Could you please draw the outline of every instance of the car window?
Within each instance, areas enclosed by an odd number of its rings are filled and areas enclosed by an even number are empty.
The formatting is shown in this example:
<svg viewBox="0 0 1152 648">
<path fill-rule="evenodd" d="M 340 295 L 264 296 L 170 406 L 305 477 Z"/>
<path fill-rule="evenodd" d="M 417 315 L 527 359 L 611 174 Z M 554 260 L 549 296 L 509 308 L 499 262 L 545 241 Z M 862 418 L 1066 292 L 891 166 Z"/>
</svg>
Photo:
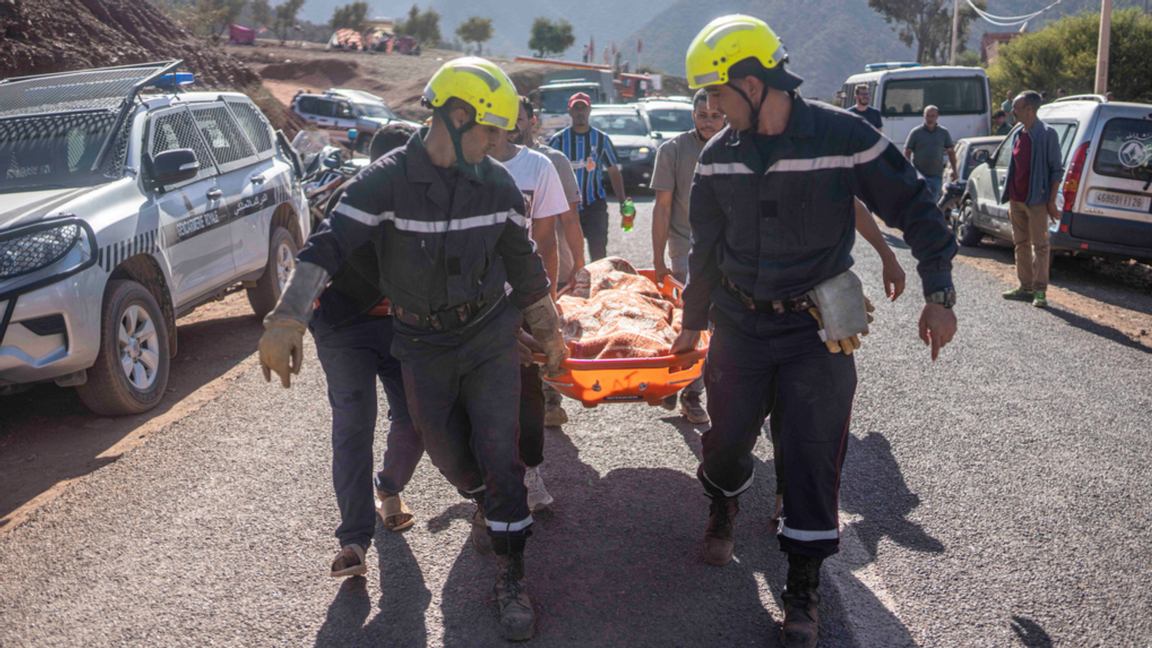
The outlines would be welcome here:
<svg viewBox="0 0 1152 648">
<path fill-rule="evenodd" d="M 1073 123 L 1060 122 L 1050 123 L 1045 123 L 1056 133 L 1061 146 L 1061 151 L 1062 159 L 1066 165 L 1069 152 L 1077 130 L 1077 125 Z"/>
<path fill-rule="evenodd" d="M 265 153 L 272 150 L 273 144 L 268 123 L 264 117 L 254 105 L 246 101 L 229 99 L 226 103 L 231 109 L 238 123 L 256 149 L 258 153 Z"/>
<path fill-rule="evenodd" d="M 364 116 L 372 118 L 394 120 L 400 119 L 386 105 L 377 103 L 357 103 L 356 106 Z"/>
<path fill-rule="evenodd" d="M 1095 173 L 1147 182 L 1152 176 L 1152 122 L 1134 119 L 1114 118 L 1106 123 L 1100 137 L 1094 167 Z"/>
<path fill-rule="evenodd" d="M 224 106 L 219 104 L 192 108 L 194 118 L 217 163 L 222 167 L 230 167 L 244 163 L 254 157 L 255 153 L 247 138 Z"/>
<path fill-rule="evenodd" d="M 963 179 L 967 179 L 975 168 L 981 164 L 976 161 L 975 157 L 978 152 L 982 150 L 987 152 L 990 156 L 995 153 L 996 143 L 984 144 L 967 146 L 965 154 L 966 161 L 963 165 L 962 174 Z"/>
<path fill-rule="evenodd" d="M 1000 169 L 1007 169 L 1011 160 L 1012 150 L 1015 144 L 1016 136 L 1020 129 L 1016 127 L 1005 139 L 996 153 L 995 168 Z"/>
<path fill-rule="evenodd" d="M 154 116 L 151 121 L 151 145 L 149 149 L 153 158 L 162 152 L 179 149 L 192 149 L 201 167 L 196 179 L 214 176 L 216 172 L 213 158 L 196 125 L 191 116 L 185 108 L 179 108 Z"/>
<path fill-rule="evenodd" d="M 298 112 L 305 114 L 316 114 L 318 107 L 316 98 L 309 96 L 302 96 L 297 99 L 296 104 Z"/>
<path fill-rule="evenodd" d="M 888 81 L 885 87 L 882 103 L 882 112 L 884 116 L 903 116 L 922 115 L 925 106 L 932 105 L 937 107 L 941 116 L 976 114 L 984 113 L 987 109 L 984 77 L 967 77 L 897 79 Z"/>
<path fill-rule="evenodd" d="M 345 101 L 335 102 L 335 117 L 342 119 L 355 119 L 355 113 L 352 108 L 350 103 Z"/>
<path fill-rule="evenodd" d="M 643 118 L 635 114 L 620 114 L 602 113 L 590 115 L 589 121 L 592 126 L 610 135 L 637 135 L 642 136 L 648 134 L 648 128 Z"/>
<path fill-rule="evenodd" d="M 116 116 L 114 112 L 96 111 L 96 112 L 18 117 L 0 120 L 0 192 L 35 190 L 39 188 L 85 186 L 106 182 L 108 178 L 91 170 L 103 145 L 111 136 Z"/>
<path fill-rule="evenodd" d="M 682 132 L 691 130 L 695 127 L 691 109 L 661 109 L 657 110 L 651 110 L 647 112 L 653 131 L 676 132 Z"/>
</svg>

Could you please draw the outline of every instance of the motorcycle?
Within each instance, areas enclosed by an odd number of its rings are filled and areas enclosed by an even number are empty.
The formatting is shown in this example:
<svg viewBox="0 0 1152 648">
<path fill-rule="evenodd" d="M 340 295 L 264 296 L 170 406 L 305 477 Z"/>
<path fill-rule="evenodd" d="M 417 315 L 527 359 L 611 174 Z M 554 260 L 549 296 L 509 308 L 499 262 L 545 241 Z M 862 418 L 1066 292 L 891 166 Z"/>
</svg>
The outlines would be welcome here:
<svg viewBox="0 0 1152 648">
<path fill-rule="evenodd" d="M 355 176 L 367 164 L 368 160 L 351 158 L 351 153 L 340 147 L 332 144 L 326 131 L 300 131 L 291 143 L 293 147 L 299 155 L 302 169 L 302 184 L 307 198 L 314 231 L 325 217 L 327 204 L 335 191 L 349 179 Z M 351 141 L 355 141 L 355 133 L 354 129 L 349 132 Z"/>
</svg>

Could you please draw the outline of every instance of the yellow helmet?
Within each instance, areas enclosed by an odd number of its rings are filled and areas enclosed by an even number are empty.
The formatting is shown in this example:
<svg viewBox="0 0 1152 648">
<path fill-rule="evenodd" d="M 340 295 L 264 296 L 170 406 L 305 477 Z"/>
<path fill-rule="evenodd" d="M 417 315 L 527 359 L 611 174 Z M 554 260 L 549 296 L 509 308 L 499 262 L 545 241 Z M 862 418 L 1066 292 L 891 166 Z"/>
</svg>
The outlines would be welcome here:
<svg viewBox="0 0 1152 648">
<path fill-rule="evenodd" d="M 801 83 L 799 77 L 784 72 L 782 64 L 787 60 L 787 53 L 780 40 L 764 21 L 747 15 L 734 14 L 715 19 L 700 31 L 690 45 L 686 57 L 687 78 L 691 89 L 728 83 L 730 69 L 734 64 L 755 57 L 766 70 L 774 70 L 785 90 L 793 89 Z"/>
<path fill-rule="evenodd" d="M 519 97 L 513 83 L 504 71 L 488 60 L 478 57 L 463 57 L 446 62 L 431 78 L 425 88 L 424 97 L 434 109 L 444 105 L 450 97 L 455 97 L 471 105 L 476 111 L 475 122 L 510 130 L 514 130 L 519 113 Z"/>
</svg>

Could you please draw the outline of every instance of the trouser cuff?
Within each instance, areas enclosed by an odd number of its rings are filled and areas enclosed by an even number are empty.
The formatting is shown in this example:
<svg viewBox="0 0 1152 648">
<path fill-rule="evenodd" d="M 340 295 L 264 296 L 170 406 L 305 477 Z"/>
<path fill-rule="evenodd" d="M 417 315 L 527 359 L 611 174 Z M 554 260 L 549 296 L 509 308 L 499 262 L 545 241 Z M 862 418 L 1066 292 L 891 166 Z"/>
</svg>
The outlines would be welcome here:
<svg viewBox="0 0 1152 648">
<path fill-rule="evenodd" d="M 705 472 L 702 464 L 698 469 L 697 475 L 699 480 L 710 497 L 723 497 L 730 498 L 737 497 L 750 488 L 753 482 L 755 474 L 754 467 L 747 479 L 738 487 L 734 490 L 729 491 L 717 485 Z"/>
</svg>

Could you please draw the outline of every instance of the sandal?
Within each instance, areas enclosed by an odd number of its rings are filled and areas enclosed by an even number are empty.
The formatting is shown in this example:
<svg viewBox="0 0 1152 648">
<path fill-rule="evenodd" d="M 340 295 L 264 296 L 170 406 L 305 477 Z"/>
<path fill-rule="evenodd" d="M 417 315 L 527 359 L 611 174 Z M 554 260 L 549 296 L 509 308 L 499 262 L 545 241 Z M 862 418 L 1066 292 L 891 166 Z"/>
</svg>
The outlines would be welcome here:
<svg viewBox="0 0 1152 648">
<path fill-rule="evenodd" d="M 350 544 L 342 547 L 341 550 L 333 561 L 331 567 L 331 576 L 337 578 L 341 577 L 362 575 L 367 572 L 367 565 L 365 559 L 365 548 L 355 544 Z M 352 560 L 358 560 L 354 564 Z"/>
<path fill-rule="evenodd" d="M 390 531 L 395 532 L 402 531 L 414 525 L 414 516 L 412 512 L 406 505 L 398 494 L 377 490 L 376 510 L 384 525 Z"/>
</svg>

